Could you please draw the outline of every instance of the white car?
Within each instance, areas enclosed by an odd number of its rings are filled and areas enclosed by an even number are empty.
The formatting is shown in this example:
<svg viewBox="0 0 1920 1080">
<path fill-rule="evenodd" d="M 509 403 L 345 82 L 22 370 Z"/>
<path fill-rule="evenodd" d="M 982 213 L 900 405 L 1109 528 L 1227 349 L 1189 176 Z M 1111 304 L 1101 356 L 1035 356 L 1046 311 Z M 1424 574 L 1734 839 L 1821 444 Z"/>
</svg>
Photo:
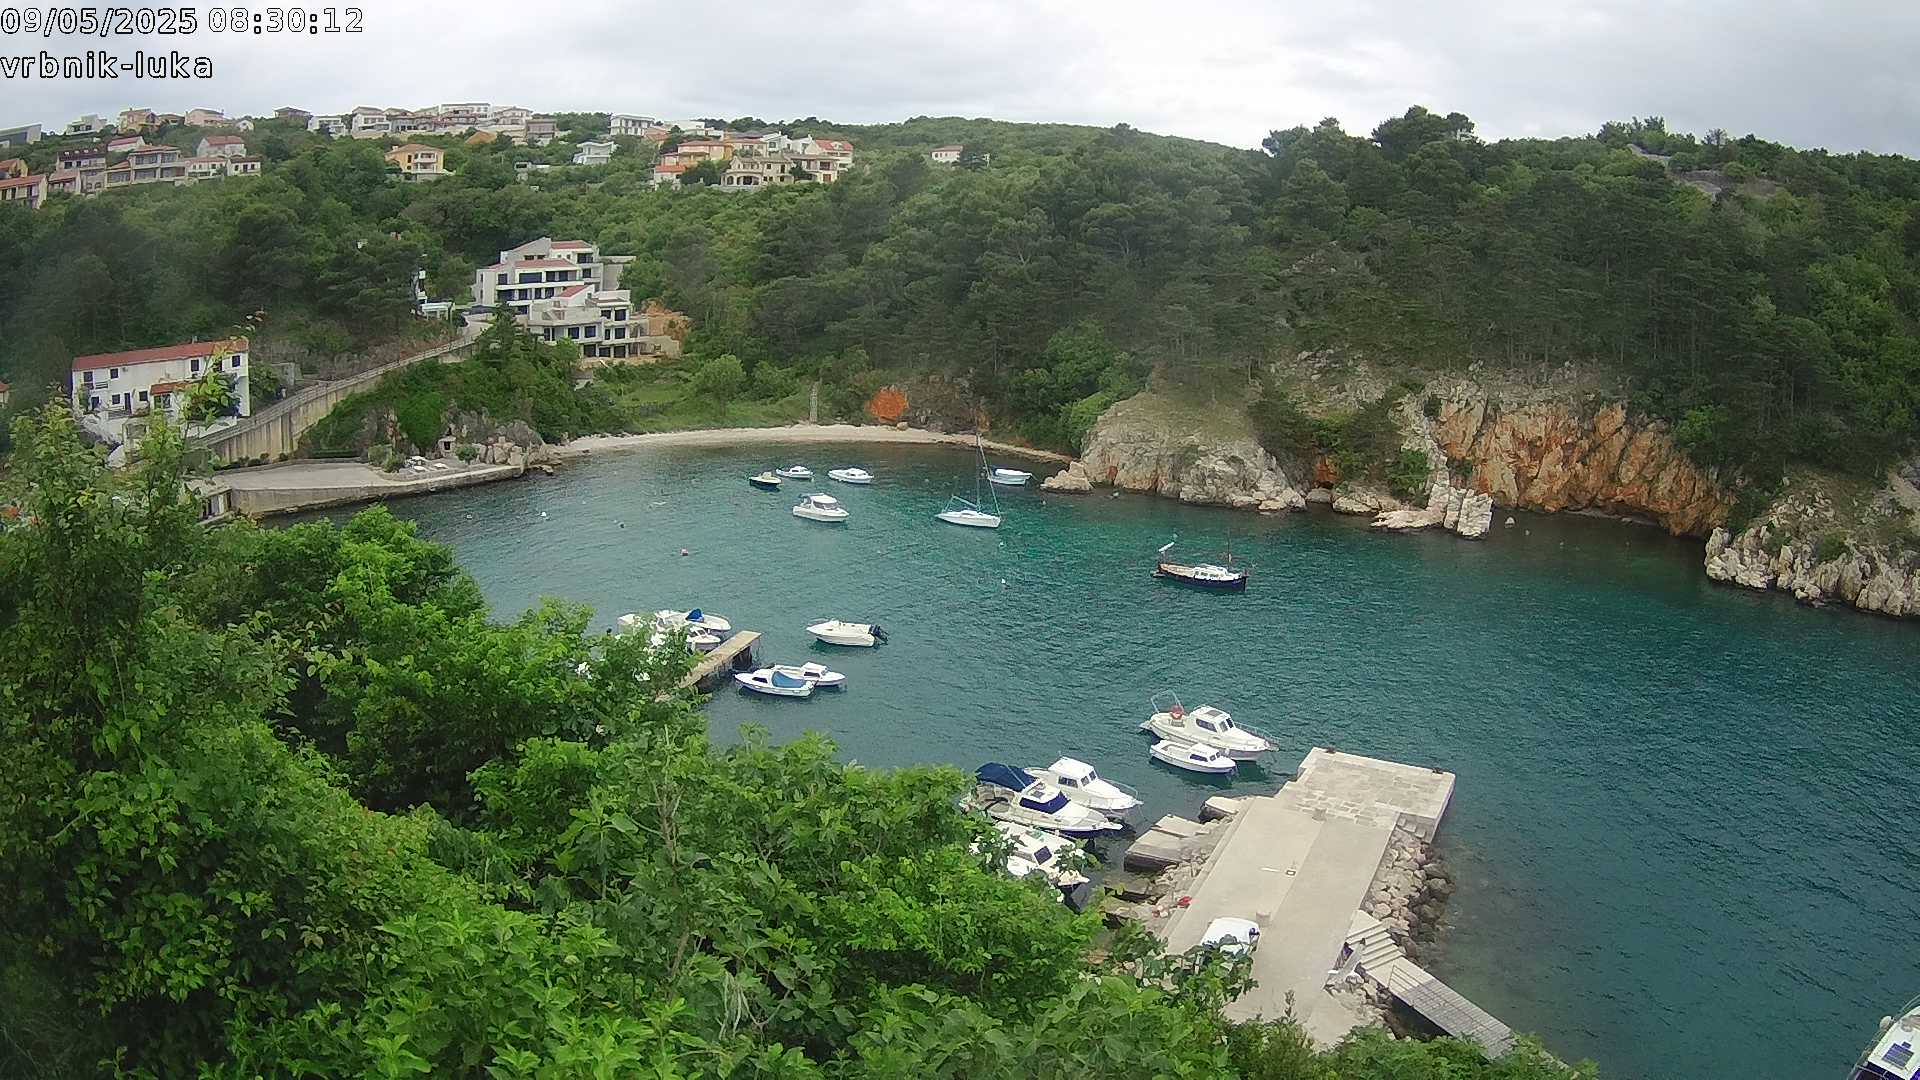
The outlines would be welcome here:
<svg viewBox="0 0 1920 1080">
<path fill-rule="evenodd" d="M 1251 920 L 1234 917 L 1221 917 L 1215 919 L 1209 924 L 1201 941 L 1201 946 L 1215 948 L 1231 953 L 1246 954 L 1251 953 L 1257 945 L 1260 932 L 1258 925 Z"/>
</svg>

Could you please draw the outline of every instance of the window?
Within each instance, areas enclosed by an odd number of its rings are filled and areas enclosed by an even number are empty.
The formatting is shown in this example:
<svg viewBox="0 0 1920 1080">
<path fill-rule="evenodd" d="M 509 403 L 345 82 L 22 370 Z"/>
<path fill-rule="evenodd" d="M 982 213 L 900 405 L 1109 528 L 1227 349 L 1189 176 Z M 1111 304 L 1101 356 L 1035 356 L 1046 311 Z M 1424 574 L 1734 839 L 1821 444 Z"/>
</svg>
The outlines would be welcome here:
<svg viewBox="0 0 1920 1080">
<path fill-rule="evenodd" d="M 580 328 L 576 326 L 568 328 L 568 338 L 577 340 L 580 336 Z"/>
<path fill-rule="evenodd" d="M 99 409 L 101 404 L 100 399 L 96 396 L 94 396 L 89 398 L 90 404 L 90 408 L 95 410 Z"/>
<path fill-rule="evenodd" d="M 589 324 L 584 329 L 584 335 L 588 338 L 598 338 L 598 326 Z"/>
<path fill-rule="evenodd" d="M 532 272 L 522 272 L 519 276 L 518 281 L 523 284 L 541 282 L 541 276 L 539 272 L 534 271 Z"/>
<path fill-rule="evenodd" d="M 202 362 L 201 358 L 193 358 L 190 363 L 190 368 L 191 372 L 196 374 L 200 372 Z"/>
<path fill-rule="evenodd" d="M 149 402 L 149 392 L 145 390 L 141 390 L 138 394 L 138 400 L 143 403 Z"/>
<path fill-rule="evenodd" d="M 117 393 L 111 396 L 110 403 L 117 406 L 117 405 L 121 404 L 122 395 Z"/>
<path fill-rule="evenodd" d="M 506 273 L 501 273 L 497 275 L 496 285 L 504 285 L 509 283 L 509 275 Z"/>
<path fill-rule="evenodd" d="M 111 368 L 109 372 L 109 379 L 117 379 L 120 373 L 118 368 Z"/>
<path fill-rule="evenodd" d="M 627 317 L 627 309 L 615 309 L 612 313 L 612 319 L 616 321 L 624 321 Z"/>
</svg>

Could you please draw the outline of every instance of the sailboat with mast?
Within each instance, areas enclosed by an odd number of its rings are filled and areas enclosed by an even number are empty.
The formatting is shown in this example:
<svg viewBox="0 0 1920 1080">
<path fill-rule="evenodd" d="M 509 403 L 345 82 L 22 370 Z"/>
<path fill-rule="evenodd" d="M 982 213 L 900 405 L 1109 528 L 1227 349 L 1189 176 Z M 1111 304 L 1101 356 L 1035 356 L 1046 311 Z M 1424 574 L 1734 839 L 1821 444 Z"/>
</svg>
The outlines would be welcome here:
<svg viewBox="0 0 1920 1080">
<path fill-rule="evenodd" d="M 981 528 L 999 528 L 1003 517 L 990 484 L 986 485 L 986 497 L 992 500 L 993 512 L 987 512 L 982 497 L 983 478 L 987 476 L 987 466 L 982 443 L 976 433 L 976 448 L 978 456 L 978 466 L 975 473 L 975 500 L 969 501 L 957 495 L 951 497 L 946 508 L 935 516 L 941 520 L 952 524 Z"/>
</svg>

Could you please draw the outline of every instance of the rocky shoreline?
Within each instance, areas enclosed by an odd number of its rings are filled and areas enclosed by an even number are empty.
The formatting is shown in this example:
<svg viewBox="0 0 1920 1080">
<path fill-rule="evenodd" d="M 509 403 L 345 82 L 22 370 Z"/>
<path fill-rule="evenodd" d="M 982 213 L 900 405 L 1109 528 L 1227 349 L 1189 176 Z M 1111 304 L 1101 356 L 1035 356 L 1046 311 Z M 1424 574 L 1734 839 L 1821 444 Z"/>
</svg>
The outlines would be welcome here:
<svg viewBox="0 0 1920 1080">
<path fill-rule="evenodd" d="M 1385 858 L 1370 887 L 1362 908 L 1381 922 L 1408 956 L 1418 960 L 1423 945 L 1432 941 L 1439 928 L 1445 902 L 1453 893 L 1453 883 L 1434 851 L 1433 845 L 1406 823 L 1396 824 Z"/>
<path fill-rule="evenodd" d="M 1634 422 L 1619 401 L 1590 396 L 1573 400 L 1565 388 L 1504 389 L 1500 398 L 1471 379 L 1442 377 L 1429 384 L 1424 395 L 1405 395 L 1396 414 L 1408 448 L 1425 454 L 1432 468 L 1425 502 L 1413 506 L 1385 491 L 1328 475 L 1327 462 L 1283 464 L 1260 445 L 1240 408 L 1186 406 L 1152 390 L 1115 405 L 1097 420 L 1080 458 L 1041 483 L 1042 491 L 1085 494 L 1100 486 L 1261 513 L 1292 512 L 1319 502 L 1335 512 L 1373 516 L 1372 526 L 1387 532 L 1438 528 L 1472 540 L 1486 536 L 1497 508 L 1586 513 L 1653 523 L 1676 535 L 1702 538 L 1704 570 L 1713 581 L 1787 593 L 1809 604 L 1837 603 L 1896 617 L 1920 616 L 1920 551 L 1847 533 L 1818 495 L 1779 501 L 1766 516 L 1736 534 L 1724 527 L 1734 501 L 1711 473 L 1690 462 L 1661 422 Z M 1896 474 L 1890 479 L 1895 495 L 1910 487 L 1913 507 L 1878 507 L 1866 518 L 1896 520 L 1910 509 L 1915 524 L 1906 535 L 1920 537 L 1920 487 Z M 1364 397 L 1370 387 L 1324 387 L 1328 399 Z"/>
</svg>

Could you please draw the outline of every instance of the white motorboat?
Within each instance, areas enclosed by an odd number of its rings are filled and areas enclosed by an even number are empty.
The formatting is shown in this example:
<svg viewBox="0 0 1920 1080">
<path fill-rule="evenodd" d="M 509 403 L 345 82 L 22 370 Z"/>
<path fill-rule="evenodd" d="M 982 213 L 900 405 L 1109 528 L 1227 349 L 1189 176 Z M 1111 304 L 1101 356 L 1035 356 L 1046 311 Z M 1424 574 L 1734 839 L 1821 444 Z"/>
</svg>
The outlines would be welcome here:
<svg viewBox="0 0 1920 1080">
<path fill-rule="evenodd" d="M 1916 1061 L 1915 1050 L 1920 1044 L 1920 998 L 1915 998 L 1906 1005 L 1899 1014 L 1882 1017 L 1877 1039 L 1858 1060 L 1849 1080 L 1907 1080 L 1920 1075 L 1920 1061 Z"/>
<path fill-rule="evenodd" d="M 887 640 L 886 632 L 876 624 L 859 624 L 835 619 L 821 621 L 806 627 L 807 632 L 826 644 L 860 647 L 872 647 Z"/>
<path fill-rule="evenodd" d="M 832 496 L 814 492 L 805 496 L 791 509 L 794 516 L 810 520 L 829 523 L 843 523 L 850 517 L 849 511 Z"/>
<path fill-rule="evenodd" d="M 800 665 L 775 665 L 771 668 L 774 672 L 813 683 L 817 688 L 839 688 L 844 686 L 847 677 L 842 673 L 829 670 L 822 664 L 810 662 Z"/>
<path fill-rule="evenodd" d="M 688 650 L 698 652 L 710 651 L 723 641 L 722 635 L 711 630 L 682 623 L 672 626 L 663 626 L 658 621 L 658 613 L 647 615 L 636 613 L 626 613 L 617 619 L 618 633 L 647 632 L 649 645 L 657 649 L 666 645 L 671 633 L 677 630 L 685 630 Z"/>
<path fill-rule="evenodd" d="M 1023 486 L 1029 483 L 1033 474 L 1026 471 L 1001 467 L 993 467 L 988 474 L 988 478 L 991 483 L 1007 486 Z"/>
<path fill-rule="evenodd" d="M 1008 871 L 1018 878 L 1037 870 L 1058 888 L 1069 889 L 1088 881 L 1087 875 L 1065 865 L 1080 850 L 1078 844 L 1044 830 L 1007 821 L 995 821 L 994 826 L 1012 845 Z M 1030 869 L 1023 871 L 1015 867 L 1015 863 L 1025 863 Z"/>
<path fill-rule="evenodd" d="M 1058 787 L 1069 800 L 1083 804 L 1108 814 L 1124 813 L 1140 806 L 1142 802 L 1132 790 L 1101 777 L 1091 765 L 1070 757 L 1062 757 L 1045 769 L 1028 769 L 1029 773 Z"/>
<path fill-rule="evenodd" d="M 745 689 L 765 695 L 802 698 L 810 696 L 815 688 L 815 683 L 788 675 L 774 668 L 762 668 L 751 672 L 736 673 L 734 679 Z"/>
<path fill-rule="evenodd" d="M 1121 829 L 1122 824 L 1089 807 L 1069 801 L 1060 790 L 1020 769 L 997 763 L 989 763 L 976 770 L 976 800 L 981 809 L 996 819 L 1045 829 L 1067 836 L 1088 836 Z"/>
<path fill-rule="evenodd" d="M 1187 712 L 1174 694 L 1164 693 L 1152 699 L 1153 714 L 1139 727 L 1164 739 L 1181 744 L 1205 743 L 1238 761 L 1251 760 L 1274 749 L 1274 741 L 1257 731 L 1235 723 L 1230 714 L 1208 704 Z"/>
<path fill-rule="evenodd" d="M 1150 747 L 1151 757 L 1173 766 L 1190 771 L 1216 775 L 1230 774 L 1236 770 L 1237 762 L 1206 743 L 1180 743 L 1168 740 L 1159 740 Z"/>
<path fill-rule="evenodd" d="M 862 468 L 856 467 L 845 467 L 829 470 L 828 476 L 834 480 L 850 484 L 861 485 L 869 485 L 873 483 L 874 475 Z"/>
<path fill-rule="evenodd" d="M 790 479 L 809 480 L 814 479 L 814 473 L 810 468 L 797 464 L 774 470 L 774 476 Z"/>
<path fill-rule="evenodd" d="M 772 472 L 765 471 L 748 477 L 749 484 L 768 490 L 779 490 L 783 483 L 782 477 Z"/>
<path fill-rule="evenodd" d="M 665 629 L 684 625 L 723 634 L 730 633 L 733 628 L 729 620 L 701 609 L 692 609 L 688 611 L 677 611 L 670 609 L 663 609 L 654 613 L 653 624 L 657 627 Z"/>
<path fill-rule="evenodd" d="M 1002 516 L 985 512 L 973 504 L 956 496 L 951 499 L 947 508 L 935 516 L 940 520 L 957 525 L 982 528 L 999 528 L 1002 522 Z"/>
</svg>

